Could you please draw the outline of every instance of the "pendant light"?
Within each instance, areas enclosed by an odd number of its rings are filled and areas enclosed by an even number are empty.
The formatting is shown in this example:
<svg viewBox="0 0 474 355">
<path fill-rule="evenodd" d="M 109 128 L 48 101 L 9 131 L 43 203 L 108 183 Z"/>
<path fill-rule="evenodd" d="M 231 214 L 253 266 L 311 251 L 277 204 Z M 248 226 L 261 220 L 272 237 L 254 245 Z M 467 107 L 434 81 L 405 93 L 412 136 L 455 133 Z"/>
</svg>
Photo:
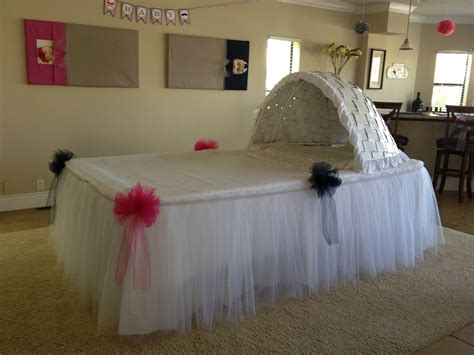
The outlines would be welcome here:
<svg viewBox="0 0 474 355">
<path fill-rule="evenodd" d="M 413 49 L 410 44 L 408 37 L 409 33 L 410 20 L 411 14 L 412 0 L 410 0 L 410 1 L 407 26 L 406 37 L 404 41 L 400 47 L 399 50 L 413 50 Z"/>
</svg>

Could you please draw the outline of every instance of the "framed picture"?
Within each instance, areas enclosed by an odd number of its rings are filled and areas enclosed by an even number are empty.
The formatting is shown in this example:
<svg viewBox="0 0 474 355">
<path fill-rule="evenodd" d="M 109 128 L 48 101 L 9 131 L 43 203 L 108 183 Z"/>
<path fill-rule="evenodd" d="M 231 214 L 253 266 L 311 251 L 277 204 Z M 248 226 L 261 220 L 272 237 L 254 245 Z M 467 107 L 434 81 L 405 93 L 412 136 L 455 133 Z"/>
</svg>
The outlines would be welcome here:
<svg viewBox="0 0 474 355">
<path fill-rule="evenodd" d="M 385 64 L 386 50 L 378 49 L 371 49 L 369 68 L 368 89 L 382 89 L 383 85 L 384 69 Z"/>
<path fill-rule="evenodd" d="M 408 78 L 409 70 L 407 66 L 403 63 L 392 63 L 392 65 L 387 68 L 387 78 L 390 79 L 401 79 L 403 80 Z"/>
<path fill-rule="evenodd" d="M 168 34 L 168 88 L 183 89 L 233 90 L 247 90 L 248 85 L 249 65 L 250 63 L 249 58 L 250 42 L 248 41 L 175 34 Z M 198 69 L 196 69 L 196 63 L 198 63 Z"/>
<path fill-rule="evenodd" d="M 134 30 L 72 24 L 58 22 L 24 19 L 24 26 L 26 53 L 26 73 L 27 83 L 31 85 L 56 85 L 94 87 L 126 87 L 135 88 L 139 87 L 138 31 Z"/>
</svg>

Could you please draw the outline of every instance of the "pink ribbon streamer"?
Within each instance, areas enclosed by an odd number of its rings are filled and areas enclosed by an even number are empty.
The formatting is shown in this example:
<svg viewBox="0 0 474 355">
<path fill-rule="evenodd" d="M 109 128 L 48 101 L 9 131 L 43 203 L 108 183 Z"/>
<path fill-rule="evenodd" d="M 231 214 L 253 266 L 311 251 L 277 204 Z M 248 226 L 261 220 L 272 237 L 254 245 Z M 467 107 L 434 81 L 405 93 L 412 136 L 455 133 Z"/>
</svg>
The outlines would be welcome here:
<svg viewBox="0 0 474 355">
<path fill-rule="evenodd" d="M 456 149 L 458 151 L 464 150 L 466 142 L 467 141 L 469 132 L 474 129 L 474 117 L 466 115 L 460 114 L 455 116 L 453 120 L 457 125 L 458 128 L 452 134 L 459 134 Z"/>
<path fill-rule="evenodd" d="M 151 286 L 151 260 L 149 246 L 144 225 L 141 221 L 134 220 L 134 221 L 127 223 L 122 241 L 117 263 L 115 279 L 117 284 L 121 286 L 126 275 L 128 267 L 130 263 L 130 259 L 132 259 L 133 279 L 133 285 L 134 289 L 149 290 Z"/>
<path fill-rule="evenodd" d="M 121 224 L 125 226 L 124 233 L 119 254 L 117 261 L 115 279 L 118 285 L 122 285 L 130 264 L 133 270 L 133 285 L 134 289 L 147 290 L 151 289 L 151 262 L 150 249 L 146 233 L 146 228 L 152 226 L 156 221 L 159 211 L 160 198 L 155 195 L 155 190 L 151 188 L 145 187 L 140 184 L 136 184 L 133 188 L 117 194 L 115 200 L 114 213 Z"/>
</svg>

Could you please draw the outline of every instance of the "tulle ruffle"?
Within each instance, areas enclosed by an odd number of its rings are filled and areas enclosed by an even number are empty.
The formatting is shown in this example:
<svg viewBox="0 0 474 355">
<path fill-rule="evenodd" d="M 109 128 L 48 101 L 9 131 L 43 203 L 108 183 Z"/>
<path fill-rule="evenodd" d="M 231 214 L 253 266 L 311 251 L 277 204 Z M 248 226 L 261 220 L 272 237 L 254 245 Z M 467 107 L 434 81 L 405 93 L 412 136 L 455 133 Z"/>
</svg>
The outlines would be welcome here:
<svg viewBox="0 0 474 355">
<path fill-rule="evenodd" d="M 342 283 L 393 271 L 400 267 L 412 266 L 416 260 L 422 260 L 425 249 L 435 250 L 438 243 L 443 242 L 443 233 L 430 178 L 425 168 L 420 165 L 386 175 L 359 174 L 361 181 L 349 176 L 334 195 L 337 217 L 338 243 L 330 246 L 323 237 L 320 223 L 321 204 L 315 192 L 309 188 L 252 195 L 163 204 L 156 224 L 147 230 L 151 257 L 151 290 L 134 290 L 131 276 L 127 274 L 121 288 L 114 282 L 115 269 L 124 230 L 113 214 L 113 201 L 66 168 L 59 187 L 56 224 L 51 227 L 51 237 L 66 276 L 78 289 L 82 297 L 98 306 L 98 327 L 102 330 L 113 330 L 122 335 L 144 334 L 159 330 L 190 331 L 194 318 L 198 326 L 209 327 L 217 320 L 238 318 L 254 311 L 261 304 L 271 304 L 286 297 L 299 297 L 308 292 L 317 292 Z"/>
</svg>

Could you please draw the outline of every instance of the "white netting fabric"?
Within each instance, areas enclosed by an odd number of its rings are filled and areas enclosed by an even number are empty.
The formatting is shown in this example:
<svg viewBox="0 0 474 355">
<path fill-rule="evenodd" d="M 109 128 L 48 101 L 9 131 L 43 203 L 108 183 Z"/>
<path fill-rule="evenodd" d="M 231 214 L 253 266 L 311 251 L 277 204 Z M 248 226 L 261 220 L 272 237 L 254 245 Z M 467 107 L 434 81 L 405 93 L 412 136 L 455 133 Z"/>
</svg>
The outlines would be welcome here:
<svg viewBox="0 0 474 355">
<path fill-rule="evenodd" d="M 331 246 L 324 240 L 320 218 L 324 206 L 313 190 L 309 189 L 305 169 L 284 167 L 285 160 L 276 162 L 284 153 L 256 158 L 237 152 L 194 152 L 187 155 L 114 157 L 70 160 L 62 175 L 59 187 L 55 223 L 49 231 L 66 276 L 77 289 L 84 300 L 91 301 L 98 307 L 98 326 L 101 331 L 116 331 L 122 335 L 139 335 L 161 330 L 189 331 L 194 323 L 201 327 L 210 327 L 218 320 L 238 319 L 264 305 L 270 305 L 285 298 L 302 296 L 308 292 L 318 292 L 363 277 L 372 277 L 404 267 L 413 266 L 416 260 L 422 260 L 426 249 L 433 249 L 443 241 L 443 233 L 430 177 L 422 163 L 413 160 L 397 167 L 371 174 L 361 174 L 350 171 L 341 171 L 342 184 L 334 196 L 339 242 Z M 133 184 L 139 178 L 147 185 L 156 187 L 162 201 L 158 221 L 146 231 L 151 255 L 151 290 L 134 290 L 131 270 L 127 273 L 123 286 L 116 285 L 115 275 L 124 229 L 113 213 L 115 193 Z M 179 185 L 188 190 L 180 194 L 172 188 Z M 192 156 L 203 167 L 191 166 Z"/>
<path fill-rule="evenodd" d="M 408 160 L 405 154 L 399 150 L 384 121 L 369 98 L 363 94 L 361 89 L 349 82 L 331 73 L 313 72 L 302 72 L 289 75 L 280 81 L 266 98 L 260 110 L 257 120 L 256 128 L 250 143 L 266 145 L 276 143 L 301 144 L 320 144 L 324 145 L 343 144 L 349 141 L 354 148 L 354 166 L 357 170 L 365 172 L 372 172 L 396 166 Z"/>
</svg>

